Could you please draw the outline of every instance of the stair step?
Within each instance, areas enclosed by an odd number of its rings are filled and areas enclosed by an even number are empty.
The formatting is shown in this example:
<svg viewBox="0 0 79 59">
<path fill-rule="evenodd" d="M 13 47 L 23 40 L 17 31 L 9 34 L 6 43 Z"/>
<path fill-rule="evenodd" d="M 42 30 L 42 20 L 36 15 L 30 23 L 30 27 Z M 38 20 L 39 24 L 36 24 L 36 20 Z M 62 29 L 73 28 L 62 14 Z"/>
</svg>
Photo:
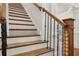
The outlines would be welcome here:
<svg viewBox="0 0 79 59">
<path fill-rule="evenodd" d="M 8 38 L 12 38 L 23 37 L 29 37 L 40 36 L 39 34 L 32 34 L 28 35 L 24 35 L 14 36 L 8 36 Z"/>
<path fill-rule="evenodd" d="M 10 31 L 9 35 L 15 36 L 14 35 L 16 36 L 17 35 L 24 35 L 37 34 L 38 33 L 37 29 L 9 29 Z"/>
<path fill-rule="evenodd" d="M 11 14 L 10 12 L 9 16 L 13 17 L 17 17 L 22 18 L 30 19 L 30 17 L 26 14 L 27 15 L 17 13 L 15 14 Z"/>
<path fill-rule="evenodd" d="M 29 16 L 25 16 L 13 15 L 9 14 L 9 16 L 13 17 L 17 17 L 22 18 L 30 19 L 30 17 Z"/>
<path fill-rule="evenodd" d="M 34 26 L 28 26 L 18 25 L 14 26 L 16 25 L 9 25 L 9 28 L 12 29 L 17 29 L 15 28 L 20 29 L 36 29 L 36 27 Z"/>
<path fill-rule="evenodd" d="M 14 9 L 17 7 L 10 7 L 9 10 L 15 10 L 19 11 L 19 10 L 21 11 L 25 11 L 23 7 L 23 10 L 22 8 L 18 9 L 20 8 Z"/>
<path fill-rule="evenodd" d="M 8 30 L 15 31 L 37 31 L 37 29 L 10 29 Z"/>
<path fill-rule="evenodd" d="M 9 10 L 9 12 L 17 13 L 26 14 L 28 14 L 24 11 L 22 11 L 18 10 L 20 11 L 14 10 Z"/>
<path fill-rule="evenodd" d="M 13 10 L 11 11 L 17 11 L 26 12 L 24 8 L 23 10 L 21 9 L 13 9 L 9 8 L 9 11 Z"/>
<path fill-rule="evenodd" d="M 16 8 L 14 7 L 19 8 L 23 8 L 23 6 L 19 4 L 20 5 L 15 5 L 16 3 L 12 5 L 12 2 L 10 6 L 9 4 L 9 7 L 13 7 Z"/>
<path fill-rule="evenodd" d="M 28 46 L 38 44 L 47 43 L 47 41 L 38 40 L 36 41 L 26 42 L 22 42 L 18 43 L 8 44 L 7 50 L 8 49 L 15 48 L 24 46 Z M 0 51 L 2 49 L 0 45 Z"/>
<path fill-rule="evenodd" d="M 20 10 L 25 11 L 24 8 L 13 7 L 9 7 L 9 11 L 10 9 L 15 10 Z"/>
<path fill-rule="evenodd" d="M 10 7 L 9 10 L 14 10 L 18 11 L 21 10 L 21 11 L 25 11 L 26 14 L 27 12 L 23 9 L 25 8 L 22 9 L 22 8 Z"/>
<path fill-rule="evenodd" d="M 17 15 L 28 16 L 27 14 L 22 14 L 13 12 L 9 12 L 9 14 Z"/>
<path fill-rule="evenodd" d="M 9 36 L 6 38 L 13 38 L 24 37 L 29 37 L 40 36 L 39 34 L 32 34 L 28 35 L 23 35 L 13 36 Z M 0 38 L 1 38 L 1 37 L 0 36 Z"/>
<path fill-rule="evenodd" d="M 15 9 L 20 10 L 24 10 L 24 7 L 23 9 L 18 7 L 13 6 L 9 6 L 9 9 Z"/>
<path fill-rule="evenodd" d="M 28 13 L 24 10 L 18 9 L 11 9 L 13 8 L 9 9 L 9 12 L 12 12 L 10 11 L 15 12 L 26 13 L 26 14 Z"/>
<path fill-rule="evenodd" d="M 24 10 L 23 6 L 21 6 L 17 7 L 17 5 L 15 6 L 16 5 L 12 6 L 10 4 L 9 8 L 13 8 L 20 9 Z"/>
<path fill-rule="evenodd" d="M 25 20 L 15 19 L 9 18 L 9 20 L 19 21 L 28 22 L 33 22 L 30 20 Z"/>
<path fill-rule="evenodd" d="M 12 6 L 19 7 L 17 6 L 21 7 L 23 6 L 19 3 L 9 3 L 10 6 Z"/>
<path fill-rule="evenodd" d="M 12 23 L 8 23 L 11 25 L 19 25 L 30 26 L 34 26 L 34 24 L 24 24 Z"/>
<path fill-rule="evenodd" d="M 14 20 L 16 21 L 12 20 L 9 20 L 9 23 L 13 23 L 24 24 L 33 24 L 33 22 L 28 22 L 24 21 L 26 22 L 22 21 L 18 21 Z M 16 26 L 16 28 L 17 28 L 17 27 Z"/>
<path fill-rule="evenodd" d="M 32 37 L 21 37 L 11 38 L 7 38 L 7 44 L 10 44 L 22 42 L 28 42 L 38 40 L 42 39 L 39 37 L 41 36 L 32 36 L 34 37 L 30 36 Z M 2 43 L 1 38 L 0 40 L 0 46 Z"/>
<path fill-rule="evenodd" d="M 9 18 L 15 19 L 26 20 L 31 20 L 31 17 L 30 19 L 26 18 L 16 17 L 9 16 Z"/>
<path fill-rule="evenodd" d="M 12 13 L 18 14 L 27 15 L 27 13 L 19 12 L 9 11 L 9 14 Z"/>
<path fill-rule="evenodd" d="M 21 10 L 9 9 L 9 11 L 18 12 L 27 13 L 23 10 Z"/>
<path fill-rule="evenodd" d="M 50 48 L 42 48 L 40 49 L 35 50 L 28 52 L 20 53 L 13 56 L 36 56 L 47 53 L 53 51 L 53 48 L 51 51 Z"/>
<path fill-rule="evenodd" d="M 40 36 L 39 34 L 32 34 L 28 35 L 24 35 L 12 36 L 8 36 L 8 38 L 12 38 L 23 37 L 29 37 Z"/>
<path fill-rule="evenodd" d="M 23 35 L 29 35 L 34 34 L 38 34 L 38 31 L 34 30 L 36 31 L 27 31 L 23 30 L 25 31 L 21 30 L 23 31 L 19 30 L 18 31 L 14 30 L 16 31 L 10 31 L 9 35 L 14 36 L 20 35 L 18 36 Z"/>
</svg>

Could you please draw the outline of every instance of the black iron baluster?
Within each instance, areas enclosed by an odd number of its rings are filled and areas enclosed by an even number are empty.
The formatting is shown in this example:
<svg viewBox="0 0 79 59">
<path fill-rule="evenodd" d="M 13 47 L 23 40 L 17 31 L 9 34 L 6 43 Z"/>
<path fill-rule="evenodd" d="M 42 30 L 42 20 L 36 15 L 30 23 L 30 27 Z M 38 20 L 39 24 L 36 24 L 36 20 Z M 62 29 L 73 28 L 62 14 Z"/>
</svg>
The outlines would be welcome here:
<svg viewBox="0 0 79 59">
<path fill-rule="evenodd" d="M 53 47 L 54 51 L 53 52 L 53 56 L 55 56 L 55 21 L 54 19 L 53 28 Z"/>
<path fill-rule="evenodd" d="M 45 23 L 44 27 L 45 25 L 44 32 L 44 41 L 46 41 L 46 12 L 45 14 Z"/>
<path fill-rule="evenodd" d="M 57 57 L 59 54 L 59 24 L 57 22 Z"/>
<path fill-rule="evenodd" d="M 52 38 L 52 18 L 50 18 L 50 50 L 51 50 Z"/>
<path fill-rule="evenodd" d="M 7 54 L 7 29 L 6 24 L 6 20 L 4 20 L 4 21 L 1 25 L 1 29 L 2 41 L 2 56 L 6 56 Z"/>
<path fill-rule="evenodd" d="M 64 53 L 63 49 L 64 45 L 64 30 L 62 26 L 62 56 L 64 55 L 63 52 Z"/>
<path fill-rule="evenodd" d="M 48 15 L 47 22 L 47 42 L 48 40 L 47 45 L 47 49 L 49 45 L 49 17 Z"/>
</svg>

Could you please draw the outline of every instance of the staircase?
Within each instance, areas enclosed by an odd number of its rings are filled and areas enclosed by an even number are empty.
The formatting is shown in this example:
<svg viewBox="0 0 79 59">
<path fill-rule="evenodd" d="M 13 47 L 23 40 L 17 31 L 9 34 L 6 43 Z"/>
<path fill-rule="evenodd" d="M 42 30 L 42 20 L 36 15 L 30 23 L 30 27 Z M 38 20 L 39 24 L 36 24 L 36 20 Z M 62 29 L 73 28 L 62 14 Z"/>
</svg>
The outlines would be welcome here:
<svg viewBox="0 0 79 59">
<path fill-rule="evenodd" d="M 10 3 L 9 6 L 9 13 L 8 11 L 9 15 L 9 34 L 7 38 L 7 45 L 8 43 L 7 50 L 7 55 L 22 56 L 36 56 L 44 54 L 53 51 L 51 50 L 50 50 L 49 46 L 48 49 L 46 45 L 48 41 L 43 41 L 45 40 L 40 39 L 40 34 L 39 34 L 37 29 L 33 23 L 31 17 L 30 18 L 27 12 L 26 12 L 21 4 L 17 3 L 16 4 Z M 2 55 L 1 52 L 2 48 L 0 45 L 0 55 Z M 0 40 L 0 44 L 1 46 L 1 42 Z"/>
<path fill-rule="evenodd" d="M 27 12 L 26 7 L 24 10 L 24 4 L 23 6 L 19 3 L 9 3 L 8 5 L 8 9 L 10 10 L 8 10 L 9 30 L 8 28 L 9 32 L 7 35 L 7 29 L 6 22 L 7 24 L 6 20 L 7 20 L 5 16 L 3 16 L 7 13 L 6 12 L 5 8 L 2 7 L 4 7 L 1 3 L 0 10 L 0 14 L 1 12 L 0 17 L 1 30 L 0 45 L 0 55 L 5 56 L 73 56 L 74 54 L 74 19 L 71 18 L 63 19 L 63 21 L 56 16 L 52 14 L 49 10 L 35 3 L 31 4 L 25 5 L 29 6 L 30 5 L 31 7 L 30 8 L 32 8 L 32 7 L 33 6 L 38 9 L 33 9 L 36 10 L 37 10 L 42 13 L 40 15 L 44 14 L 44 19 L 42 20 L 46 20 L 44 22 L 44 32 L 43 30 L 44 35 L 44 39 L 41 39 L 41 35 L 42 36 L 39 32 L 37 28 L 35 23 L 33 23 L 33 19 L 30 18 L 34 18 L 33 17 L 29 15 L 32 9 L 30 9 L 27 6 L 27 9 L 31 10 L 30 12 L 29 10 L 27 14 Z"/>
</svg>

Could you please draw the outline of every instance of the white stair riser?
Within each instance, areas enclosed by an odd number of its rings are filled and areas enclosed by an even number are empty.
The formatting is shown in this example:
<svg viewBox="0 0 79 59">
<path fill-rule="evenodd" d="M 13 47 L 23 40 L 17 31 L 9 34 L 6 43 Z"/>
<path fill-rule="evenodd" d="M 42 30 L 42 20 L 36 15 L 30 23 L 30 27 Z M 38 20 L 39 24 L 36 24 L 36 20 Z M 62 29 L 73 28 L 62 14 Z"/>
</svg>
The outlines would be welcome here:
<svg viewBox="0 0 79 59">
<path fill-rule="evenodd" d="M 9 23 L 13 23 L 22 24 L 33 24 L 33 22 L 28 22 L 24 21 L 26 22 L 20 21 L 9 20 Z"/>
<path fill-rule="evenodd" d="M 20 14 L 27 14 L 22 12 L 11 11 L 10 12 Z M 10 14 L 11 13 L 9 13 L 9 14 Z"/>
<path fill-rule="evenodd" d="M 36 30 L 34 31 L 22 30 L 23 31 L 17 30 L 11 30 L 10 32 L 9 30 L 9 35 L 14 36 L 21 35 L 25 35 L 36 34 L 38 33 Z"/>
<path fill-rule="evenodd" d="M 30 19 L 29 16 L 25 17 L 24 15 L 23 17 L 17 16 L 19 17 L 15 16 L 8 16 L 11 18 L 17 17 L 14 19 L 22 19 L 20 20 L 25 19 Z"/>
<path fill-rule="evenodd" d="M 9 18 L 16 19 L 25 20 L 29 20 L 31 19 L 25 18 L 13 17 L 9 16 Z"/>
<path fill-rule="evenodd" d="M 19 10 L 21 11 L 17 10 L 14 10 L 10 9 L 9 12 L 13 12 L 13 13 L 16 12 L 20 13 L 24 13 L 26 12 Z M 11 14 L 12 13 L 10 13 L 10 14 Z"/>
<path fill-rule="evenodd" d="M 11 11 L 10 10 L 9 15 L 20 15 L 25 16 L 23 15 L 28 16 L 30 15 L 27 14 L 22 12 L 16 11 Z"/>
<path fill-rule="evenodd" d="M 37 36 L 33 37 L 25 37 L 13 38 L 8 38 L 7 40 L 7 44 L 10 44 L 23 42 L 28 42 L 38 40 L 40 39 L 40 36 Z M 1 38 L 0 40 L 0 46 L 2 43 Z"/>
<path fill-rule="evenodd" d="M 46 47 L 46 43 L 42 43 L 44 44 L 38 44 L 27 46 L 15 48 L 9 49 L 7 51 L 7 55 L 14 55 L 20 53 L 31 51 L 42 48 Z M 0 50 L 0 54 L 1 56 L 1 52 Z"/>
<path fill-rule="evenodd" d="M 18 18 L 23 17 L 25 18 L 30 16 L 26 15 L 25 16 L 23 15 L 13 14 L 11 14 L 8 16 L 15 17 L 19 16 L 20 17 Z"/>
<path fill-rule="evenodd" d="M 29 26 L 17 25 L 9 25 L 9 28 L 12 29 L 36 29 L 36 27 L 34 26 Z"/>
</svg>

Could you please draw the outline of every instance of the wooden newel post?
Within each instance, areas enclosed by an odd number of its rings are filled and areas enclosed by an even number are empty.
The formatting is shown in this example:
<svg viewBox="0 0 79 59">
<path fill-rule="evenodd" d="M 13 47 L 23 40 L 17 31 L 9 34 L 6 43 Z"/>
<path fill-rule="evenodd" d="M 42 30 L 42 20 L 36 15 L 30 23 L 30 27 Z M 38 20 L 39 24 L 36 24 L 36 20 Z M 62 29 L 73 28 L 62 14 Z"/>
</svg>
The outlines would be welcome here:
<svg viewBox="0 0 79 59">
<path fill-rule="evenodd" d="M 64 50 L 63 53 L 64 51 L 64 56 L 73 56 L 74 54 L 74 19 L 70 18 L 69 19 L 65 19 L 63 20 L 66 25 L 64 28 Z"/>
</svg>

